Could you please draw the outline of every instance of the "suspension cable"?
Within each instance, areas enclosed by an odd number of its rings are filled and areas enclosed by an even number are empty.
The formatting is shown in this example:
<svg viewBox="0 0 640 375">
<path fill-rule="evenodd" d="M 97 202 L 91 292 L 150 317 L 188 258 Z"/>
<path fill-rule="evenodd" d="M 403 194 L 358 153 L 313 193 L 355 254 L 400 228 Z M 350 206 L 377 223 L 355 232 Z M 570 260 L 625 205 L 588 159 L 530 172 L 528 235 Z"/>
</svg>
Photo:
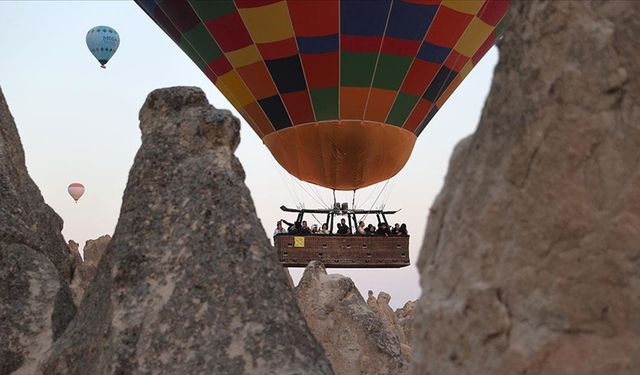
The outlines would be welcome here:
<svg viewBox="0 0 640 375">
<path fill-rule="evenodd" d="M 389 199 L 395 186 L 395 179 L 396 175 L 389 180 L 390 181 L 389 188 L 388 188 L 386 193 L 382 200 L 381 209 L 385 210 L 384 209 Z"/>
<path fill-rule="evenodd" d="M 314 185 L 310 183 L 306 182 L 306 183 L 308 187 L 315 195 L 320 201 L 322 205 L 322 207 L 327 208 L 329 207 L 322 195 Z"/>
<path fill-rule="evenodd" d="M 363 202 L 359 203 L 363 206 L 367 205 L 366 204 L 372 197 L 376 191 L 376 190 L 380 189 L 380 186 L 383 186 L 379 183 L 374 186 L 371 187 L 371 190 L 369 194 L 366 199 Z"/>
<path fill-rule="evenodd" d="M 315 215 L 316 214 L 311 213 L 312 216 L 321 227 L 323 223 L 318 219 L 317 218 Z"/>
<path fill-rule="evenodd" d="M 372 209 L 380 197 L 380 196 L 385 190 L 389 182 L 389 180 L 387 180 L 379 193 L 369 209 L 369 211 Z M 362 221 L 366 220 L 368 214 L 365 214 Z"/>
<path fill-rule="evenodd" d="M 352 209 L 355 209 L 355 201 L 356 189 L 354 189 L 353 191 L 352 206 L 351 204 Z"/>
<path fill-rule="evenodd" d="M 279 170 L 279 175 L 285 186 L 291 198 L 298 209 L 300 208 L 298 202 L 299 202 L 290 186 L 290 185 L 286 178 L 284 177 L 281 169 L 277 169 Z"/>
<path fill-rule="evenodd" d="M 320 205 L 322 205 L 322 203 L 317 200 L 316 197 L 315 197 L 306 189 L 305 188 L 296 178 L 295 180 L 296 182 L 301 189 L 315 201 Z"/>
</svg>

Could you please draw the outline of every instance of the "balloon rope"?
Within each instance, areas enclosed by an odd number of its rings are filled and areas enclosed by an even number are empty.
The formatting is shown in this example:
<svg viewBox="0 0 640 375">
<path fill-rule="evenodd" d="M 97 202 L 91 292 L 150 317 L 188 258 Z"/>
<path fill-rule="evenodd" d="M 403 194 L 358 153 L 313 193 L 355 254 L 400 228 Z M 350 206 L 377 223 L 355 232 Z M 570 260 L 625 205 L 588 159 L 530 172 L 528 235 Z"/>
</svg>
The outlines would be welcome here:
<svg viewBox="0 0 640 375">
<path fill-rule="evenodd" d="M 294 178 L 294 180 L 302 190 L 321 206 L 323 205 L 323 203 L 319 201 L 303 186 L 297 178 Z"/>
<path fill-rule="evenodd" d="M 352 209 L 355 209 L 355 199 L 356 189 L 353 190 L 352 207 L 351 205 Z"/>
<path fill-rule="evenodd" d="M 358 204 L 364 207 L 366 207 L 366 205 L 370 200 L 373 196 L 375 194 L 376 190 L 380 189 L 381 184 L 380 183 L 376 183 L 378 184 L 373 185 L 369 194 L 366 199 Z"/>
<path fill-rule="evenodd" d="M 369 211 L 373 208 L 375 204 L 378 200 L 380 197 L 380 196 L 385 190 L 390 180 L 387 180 L 384 185 L 383 187 L 369 209 Z M 367 214 L 363 217 L 362 221 L 363 221 L 367 218 L 368 214 Z"/>
<path fill-rule="evenodd" d="M 313 184 L 306 182 L 304 182 L 311 191 L 318 199 L 319 200 L 322 207 L 328 208 L 329 207 L 327 203 L 325 201 L 322 196 L 318 191 Z"/>
<path fill-rule="evenodd" d="M 395 180 L 397 176 L 397 175 L 388 180 L 390 181 L 389 188 L 388 188 L 385 196 L 383 197 L 382 202 L 381 208 L 384 210 L 389 199 L 395 186 Z"/>
<path fill-rule="evenodd" d="M 288 180 L 285 178 L 281 169 L 278 169 L 281 179 L 285 185 L 289 194 L 291 198 L 294 202 L 297 207 L 300 208 L 300 206 L 298 200 L 293 191 Z"/>
<path fill-rule="evenodd" d="M 324 206 L 330 209 L 331 207 L 330 203 L 330 199 L 326 201 L 326 195 L 322 193 L 326 193 L 328 189 L 326 189 L 309 184 L 310 186 L 316 193 L 318 195 Z"/>
<path fill-rule="evenodd" d="M 374 201 L 371 206 L 370 210 L 373 209 L 374 205 L 375 205 L 382 194 L 385 191 L 390 180 L 387 180 L 384 185 L 383 187 Z"/>
<path fill-rule="evenodd" d="M 323 223 L 320 221 L 319 220 L 315 215 L 316 214 L 311 213 L 312 217 L 315 219 L 318 224 L 320 224 L 321 227 Z"/>
</svg>

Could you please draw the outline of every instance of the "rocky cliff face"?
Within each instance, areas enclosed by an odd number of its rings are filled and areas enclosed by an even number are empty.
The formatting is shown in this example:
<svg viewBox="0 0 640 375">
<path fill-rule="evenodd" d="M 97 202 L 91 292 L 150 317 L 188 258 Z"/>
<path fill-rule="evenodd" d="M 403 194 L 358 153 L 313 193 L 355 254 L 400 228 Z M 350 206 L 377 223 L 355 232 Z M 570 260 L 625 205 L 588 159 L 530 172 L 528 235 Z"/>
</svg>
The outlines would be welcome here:
<svg viewBox="0 0 640 375">
<path fill-rule="evenodd" d="M 70 286 L 75 304 L 79 305 L 90 283 L 93 279 L 97 270 L 98 263 L 108 244 L 111 239 L 110 235 L 105 235 L 93 240 L 86 241 L 83 251 L 84 259 L 80 256 L 79 249 L 79 245 L 73 241 L 69 241 L 69 247 L 75 259 L 75 269 Z"/>
<path fill-rule="evenodd" d="M 38 188 L 29 176 L 26 168 L 24 152 L 13 118 L 1 90 L 0 92 L 0 242 L 5 244 L 14 243 L 23 244 L 45 256 L 56 268 L 66 281 L 71 279 L 73 261 L 69 254 L 67 247 L 61 232 L 63 225 L 62 219 L 45 203 Z"/>
<path fill-rule="evenodd" d="M 402 331 L 406 340 L 406 344 L 410 346 L 412 345 L 412 328 L 413 324 L 414 314 L 416 303 L 415 301 L 407 301 L 403 307 L 396 310 L 395 314 L 398 324 Z"/>
<path fill-rule="evenodd" d="M 281 267 L 256 215 L 240 163 L 233 154 L 239 142 L 239 122 L 227 111 L 213 109 L 201 90 L 194 88 L 173 88 L 153 91 L 148 97 L 140 113 L 142 144 L 130 173 L 116 230 L 75 318 L 40 369 L 42 373 L 99 374 L 133 373 L 214 373 L 221 374 L 266 373 L 291 374 L 297 373 L 326 374 L 333 373 L 321 347 L 308 330 Z"/>
<path fill-rule="evenodd" d="M 404 359 L 408 361 L 410 360 L 410 353 L 411 351 L 409 343 L 405 335 L 403 327 L 400 326 L 397 315 L 391 308 L 389 304 L 391 297 L 388 293 L 381 291 L 376 298 L 370 289 L 368 293 L 367 305 L 379 316 L 386 329 L 394 334 L 399 340 L 401 347 L 401 354 Z"/>
<path fill-rule="evenodd" d="M 74 272 L 71 278 L 73 280 L 77 271 L 78 267 L 82 264 L 83 260 L 79 250 L 79 244 L 73 240 L 69 240 L 68 245 L 68 250 L 73 263 L 72 267 Z"/>
<path fill-rule="evenodd" d="M 312 332 L 322 345 L 336 374 L 405 374 L 408 369 L 408 364 L 401 352 L 401 343 L 395 331 L 386 324 L 383 320 L 364 300 L 350 278 L 337 274 L 328 275 L 321 262 L 313 261 L 307 267 L 296 289 L 298 303 Z"/>
<path fill-rule="evenodd" d="M 477 133 L 457 145 L 444 186 L 430 213 L 425 241 L 419 260 L 423 291 L 415 317 L 412 374 L 491 374 L 495 373 L 574 374 L 633 374 L 640 369 L 640 164 L 640 51 L 637 40 L 640 33 L 640 1 L 515 1 L 510 10 L 511 20 L 500 47 L 501 57 Z"/>
<path fill-rule="evenodd" d="M 97 268 L 99 262 L 104 253 L 107 246 L 111 240 L 111 236 L 107 235 L 104 235 L 93 240 L 87 240 L 83 249 L 83 264 L 88 267 Z"/>
<path fill-rule="evenodd" d="M 18 132 L 3 95 L 0 90 L 0 374 L 17 373 L 31 374 L 43 352 L 60 336 L 75 313 L 75 309 L 67 283 L 72 273 L 73 262 L 61 233 L 62 221 L 44 201 L 39 190 L 27 173 L 23 151 Z"/>
</svg>

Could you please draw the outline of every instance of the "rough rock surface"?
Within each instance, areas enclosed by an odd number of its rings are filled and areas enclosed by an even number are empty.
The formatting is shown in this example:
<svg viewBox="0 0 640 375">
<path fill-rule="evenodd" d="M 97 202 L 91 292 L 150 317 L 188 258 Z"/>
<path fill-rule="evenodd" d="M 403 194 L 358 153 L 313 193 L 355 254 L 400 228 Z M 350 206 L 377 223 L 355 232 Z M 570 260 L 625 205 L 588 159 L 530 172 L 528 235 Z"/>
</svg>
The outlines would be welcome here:
<svg viewBox="0 0 640 375">
<path fill-rule="evenodd" d="M 292 277 L 288 269 L 289 268 L 283 267 L 283 270 L 285 274 L 286 280 L 287 278 L 287 283 L 291 289 L 295 289 L 295 285 Z"/>
<path fill-rule="evenodd" d="M 501 57 L 477 132 L 456 147 L 445 184 L 430 213 L 424 244 L 418 261 L 423 292 L 416 311 L 412 374 L 637 374 L 640 367 L 640 152 L 640 1 L 515 1 L 510 10 L 511 20 L 500 47 Z"/>
<path fill-rule="evenodd" d="M 22 145 L 13 119 L 3 95 L 0 90 L 0 374 L 17 373 L 32 374 L 40 356 L 63 331 L 75 313 L 75 309 L 67 283 L 72 273 L 73 262 L 61 233 L 63 221 L 44 201 L 38 188 L 27 173 Z"/>
<path fill-rule="evenodd" d="M 377 313 L 387 328 L 394 333 L 402 344 L 409 344 L 405 336 L 402 328 L 399 324 L 398 319 L 395 313 L 389 305 L 391 297 L 388 293 L 382 291 L 378 293 L 377 299 L 374 295 L 371 289 L 368 293 L 367 303 L 373 311 Z"/>
<path fill-rule="evenodd" d="M 320 345 L 311 334 L 305 323 L 280 265 L 255 212 L 249 191 L 244 184 L 244 171 L 233 153 L 239 142 L 239 122 L 228 111 L 212 108 L 201 89 L 182 87 L 157 90 L 149 95 L 140 113 L 142 143 L 129 176 L 117 227 L 75 318 L 40 368 L 41 373 L 90 374 L 151 373 L 184 374 L 208 373 L 223 374 L 255 373 L 260 374 L 329 374 L 331 369 Z"/>
<path fill-rule="evenodd" d="M 393 333 L 399 339 L 401 350 L 401 355 L 406 361 L 410 361 L 410 357 L 411 349 L 408 341 L 405 336 L 403 328 L 400 326 L 396 315 L 389 305 L 391 298 L 390 294 L 380 291 L 377 298 L 372 294 L 374 293 L 369 289 L 367 303 L 372 310 L 374 312 L 379 316 L 385 327 L 385 329 Z"/>
<path fill-rule="evenodd" d="M 322 345 L 336 374 L 405 374 L 408 369 L 408 363 L 402 358 L 400 341 L 394 331 L 390 330 L 379 316 L 367 305 L 351 279 L 338 274 L 327 275 L 323 265 L 317 261 L 311 261 L 307 267 L 296 289 L 298 303 L 312 332 Z"/>
<path fill-rule="evenodd" d="M 414 314 L 416 303 L 416 301 L 407 301 L 403 307 L 396 310 L 395 314 L 398 324 L 402 330 L 406 339 L 406 343 L 410 346 L 412 345 L 412 330 Z"/>
<path fill-rule="evenodd" d="M 99 262 L 104 253 L 105 250 L 111 239 L 111 236 L 107 235 L 102 236 L 95 239 L 86 241 L 85 245 L 83 249 L 83 264 L 90 267 L 97 268 Z"/>
<path fill-rule="evenodd" d="M 69 247 L 75 259 L 75 269 L 70 287 L 73 295 L 74 302 L 79 305 L 90 283 L 93 279 L 95 275 L 99 261 L 111 238 L 108 234 L 93 240 L 86 241 L 83 251 L 84 259 L 80 256 L 78 244 L 72 240 L 69 241 Z"/>
<path fill-rule="evenodd" d="M 71 259 L 72 257 L 73 264 L 72 268 L 74 272 L 71 278 L 72 280 L 75 278 L 75 274 L 77 271 L 78 267 L 82 264 L 83 260 L 79 250 L 79 244 L 73 240 L 69 240 L 68 245 L 68 249 Z"/>
</svg>

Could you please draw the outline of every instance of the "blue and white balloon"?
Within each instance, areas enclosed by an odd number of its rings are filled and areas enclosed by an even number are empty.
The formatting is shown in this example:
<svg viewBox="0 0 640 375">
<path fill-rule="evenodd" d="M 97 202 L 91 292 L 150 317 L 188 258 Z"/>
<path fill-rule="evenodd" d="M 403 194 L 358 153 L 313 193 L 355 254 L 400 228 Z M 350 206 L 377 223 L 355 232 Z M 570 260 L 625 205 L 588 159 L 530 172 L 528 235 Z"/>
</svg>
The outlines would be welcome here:
<svg viewBox="0 0 640 375">
<path fill-rule="evenodd" d="M 106 26 L 96 26 L 88 31 L 86 38 L 86 42 L 87 46 L 96 59 L 100 62 L 102 68 L 105 68 L 105 65 L 111 58 L 117 50 L 120 42 L 119 34 L 113 28 Z"/>
</svg>

